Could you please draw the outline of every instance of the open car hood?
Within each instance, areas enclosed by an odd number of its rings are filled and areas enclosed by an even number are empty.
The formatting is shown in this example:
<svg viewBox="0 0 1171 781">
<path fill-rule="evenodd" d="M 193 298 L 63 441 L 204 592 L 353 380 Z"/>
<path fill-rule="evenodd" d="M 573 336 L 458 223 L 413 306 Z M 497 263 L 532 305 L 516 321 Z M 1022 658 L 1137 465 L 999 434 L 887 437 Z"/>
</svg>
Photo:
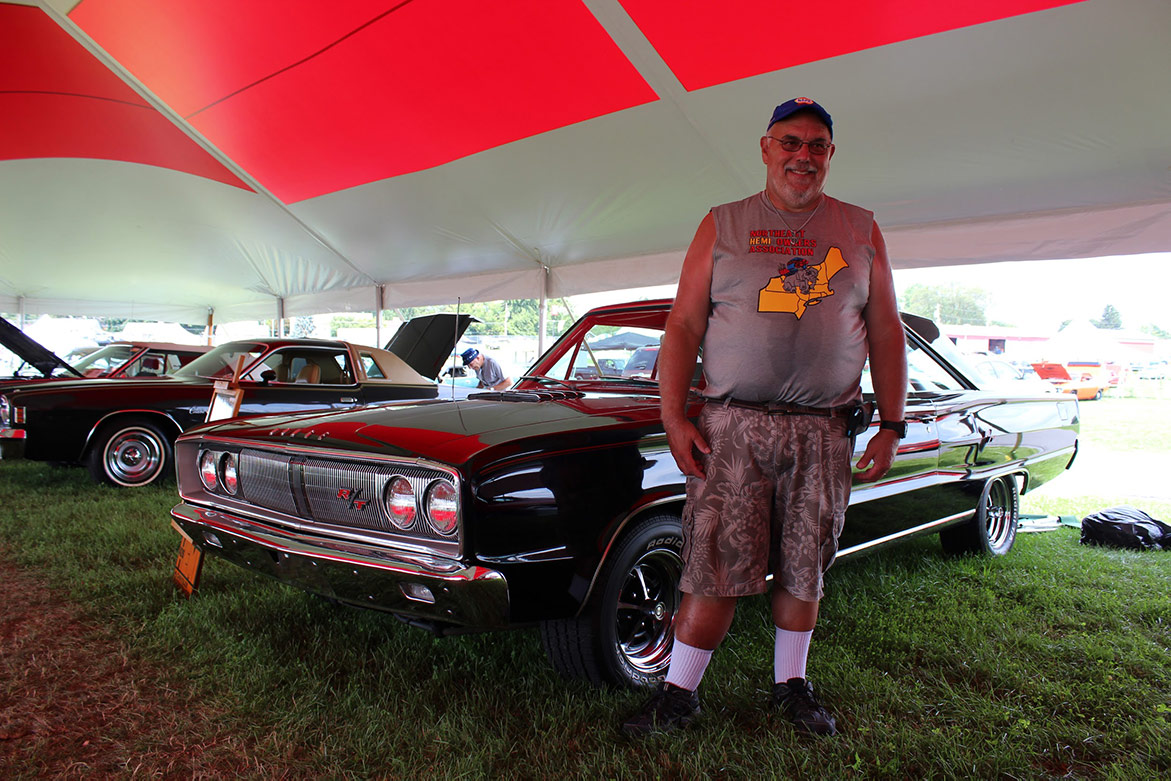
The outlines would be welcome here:
<svg viewBox="0 0 1171 781">
<path fill-rule="evenodd" d="M 1056 363 L 1044 362 L 1031 364 L 1037 375 L 1043 379 L 1050 380 L 1072 380 L 1071 376 L 1064 365 Z"/>
<path fill-rule="evenodd" d="M 55 369 L 63 368 L 77 377 L 83 377 L 76 369 L 52 352 L 28 336 L 22 331 L 4 319 L 0 317 L 0 343 L 46 377 L 50 377 Z"/>
<path fill-rule="evenodd" d="M 433 380 L 437 379 L 441 369 L 453 352 L 457 343 L 470 323 L 477 320 L 469 314 L 442 313 L 417 317 L 405 322 L 387 343 L 384 349 L 397 355 L 418 373 Z"/>
</svg>

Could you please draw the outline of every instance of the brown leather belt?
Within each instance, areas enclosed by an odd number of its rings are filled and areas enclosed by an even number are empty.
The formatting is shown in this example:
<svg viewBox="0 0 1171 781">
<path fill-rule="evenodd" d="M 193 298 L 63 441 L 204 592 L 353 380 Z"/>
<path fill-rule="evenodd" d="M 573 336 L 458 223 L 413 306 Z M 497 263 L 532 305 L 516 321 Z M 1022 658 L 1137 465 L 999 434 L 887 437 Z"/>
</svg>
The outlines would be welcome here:
<svg viewBox="0 0 1171 781">
<path fill-rule="evenodd" d="M 767 414 L 798 415 L 810 415 L 814 416 L 848 418 L 854 414 L 858 406 L 853 404 L 836 407 L 824 408 L 813 407 L 777 401 L 761 402 L 744 401 L 729 397 L 708 399 L 709 403 L 717 403 L 722 405 L 747 409 L 763 412 Z"/>
</svg>

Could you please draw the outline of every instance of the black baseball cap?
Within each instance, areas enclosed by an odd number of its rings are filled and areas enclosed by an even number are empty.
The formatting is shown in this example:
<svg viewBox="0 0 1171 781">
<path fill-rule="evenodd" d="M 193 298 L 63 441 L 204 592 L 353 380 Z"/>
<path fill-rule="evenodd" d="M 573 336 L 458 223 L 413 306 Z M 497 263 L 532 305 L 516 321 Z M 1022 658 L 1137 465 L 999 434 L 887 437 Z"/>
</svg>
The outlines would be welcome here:
<svg viewBox="0 0 1171 781">
<path fill-rule="evenodd" d="M 777 122 L 787 118 L 792 115 L 804 111 L 813 113 L 829 128 L 831 139 L 833 135 L 833 123 L 830 114 L 820 105 L 815 101 L 806 97 L 799 97 L 787 101 L 775 107 L 773 114 L 769 122 L 768 129 Z"/>
</svg>

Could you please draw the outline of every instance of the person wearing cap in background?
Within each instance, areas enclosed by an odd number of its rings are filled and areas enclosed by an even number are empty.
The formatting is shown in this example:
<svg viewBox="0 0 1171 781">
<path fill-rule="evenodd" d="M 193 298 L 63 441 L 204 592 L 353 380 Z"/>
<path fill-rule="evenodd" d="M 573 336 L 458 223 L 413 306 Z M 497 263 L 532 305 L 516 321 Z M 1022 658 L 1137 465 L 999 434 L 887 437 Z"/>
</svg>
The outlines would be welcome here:
<svg viewBox="0 0 1171 781">
<path fill-rule="evenodd" d="M 904 407 L 907 384 L 905 344 L 884 240 L 871 212 L 824 195 L 824 184 L 835 149 L 831 114 L 810 98 L 795 98 L 776 107 L 759 146 L 766 173 L 765 190 L 740 201 L 717 206 L 704 217 L 685 256 L 676 297 L 665 328 L 659 362 L 662 418 L 672 455 L 687 479 L 681 602 L 675 621 L 671 661 L 665 680 L 641 710 L 620 725 L 625 735 L 638 736 L 685 727 L 700 714 L 697 688 L 713 652 L 729 629 L 738 597 L 768 591 L 766 576 L 772 575 L 771 604 L 775 635 L 772 705 L 802 733 L 835 735 L 837 722 L 815 696 L 805 668 L 826 570 L 834 560 L 849 496 L 854 436 L 869 425 L 869 415 L 862 412 L 860 378 L 868 357 L 881 424 L 857 464 L 860 480 L 877 480 L 888 471 L 905 430 Z M 696 424 L 685 416 L 687 396 L 701 344 L 706 399 Z"/>
<path fill-rule="evenodd" d="M 464 365 L 470 367 L 475 373 L 479 381 L 477 387 L 497 390 L 504 390 L 512 385 L 511 378 L 506 377 L 500 365 L 496 360 L 474 348 L 469 348 L 460 354 Z"/>
</svg>

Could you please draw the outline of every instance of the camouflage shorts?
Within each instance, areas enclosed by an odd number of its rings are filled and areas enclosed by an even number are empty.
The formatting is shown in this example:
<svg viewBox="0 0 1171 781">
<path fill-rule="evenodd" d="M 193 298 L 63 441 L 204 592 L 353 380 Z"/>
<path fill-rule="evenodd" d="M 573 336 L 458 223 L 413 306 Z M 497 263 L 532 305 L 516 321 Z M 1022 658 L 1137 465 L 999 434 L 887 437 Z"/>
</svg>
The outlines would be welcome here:
<svg viewBox="0 0 1171 781">
<path fill-rule="evenodd" d="M 816 601 L 823 595 L 823 575 L 835 558 L 850 491 L 852 447 L 844 419 L 805 415 L 774 414 L 710 403 L 703 408 L 698 426 L 712 450 L 703 460 L 706 479 L 689 478 L 683 520 L 685 565 L 679 588 L 684 592 L 708 596 L 740 596 L 765 592 L 767 574 L 774 574 L 774 582 L 801 600 Z"/>
</svg>

